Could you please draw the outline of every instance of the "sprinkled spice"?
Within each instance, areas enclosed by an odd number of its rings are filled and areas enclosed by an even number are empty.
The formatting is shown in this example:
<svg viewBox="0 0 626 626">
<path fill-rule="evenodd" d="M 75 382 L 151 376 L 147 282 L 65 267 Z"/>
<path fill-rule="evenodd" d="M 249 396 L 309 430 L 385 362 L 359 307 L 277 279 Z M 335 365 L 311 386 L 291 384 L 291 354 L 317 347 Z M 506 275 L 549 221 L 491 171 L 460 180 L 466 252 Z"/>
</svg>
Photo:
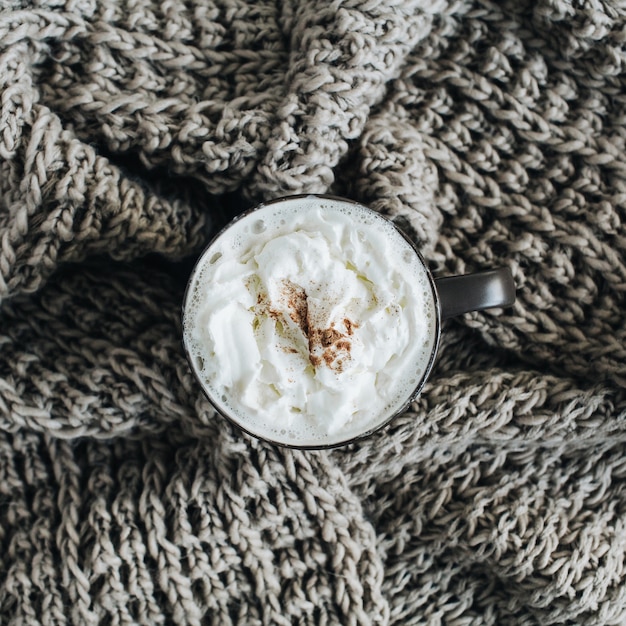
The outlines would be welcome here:
<svg viewBox="0 0 626 626">
<path fill-rule="evenodd" d="M 334 371 L 339 372 L 343 371 L 346 361 L 350 360 L 352 345 L 350 338 L 358 324 L 345 317 L 342 321 L 345 333 L 338 329 L 333 321 L 328 328 L 321 328 L 317 327 L 310 311 L 307 293 L 303 288 L 289 280 L 283 280 L 281 294 L 283 300 L 282 304 L 287 310 L 289 317 L 300 330 L 307 345 L 310 363 L 315 367 L 323 365 Z M 271 307 L 265 294 L 260 293 L 257 297 L 257 313 L 269 317 L 279 323 L 285 325 L 286 320 L 283 312 Z M 299 353 L 295 346 L 282 347 L 285 352 L 292 353 Z"/>
</svg>

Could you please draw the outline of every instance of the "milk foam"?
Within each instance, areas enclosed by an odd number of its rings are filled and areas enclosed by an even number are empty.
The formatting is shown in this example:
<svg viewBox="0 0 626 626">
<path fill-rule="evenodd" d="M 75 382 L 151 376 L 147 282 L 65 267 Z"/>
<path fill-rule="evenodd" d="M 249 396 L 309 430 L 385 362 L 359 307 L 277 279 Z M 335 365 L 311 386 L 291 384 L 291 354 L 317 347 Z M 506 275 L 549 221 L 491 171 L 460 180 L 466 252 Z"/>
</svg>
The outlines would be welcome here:
<svg viewBox="0 0 626 626">
<path fill-rule="evenodd" d="M 289 199 L 246 214 L 220 235 L 204 253 L 191 276 L 183 319 L 184 340 L 193 367 L 213 404 L 247 431 L 280 443 L 303 446 L 332 445 L 373 430 L 404 406 L 429 369 L 436 340 L 437 311 L 429 277 L 419 257 L 392 224 L 375 213 L 348 202 L 311 196 Z"/>
</svg>

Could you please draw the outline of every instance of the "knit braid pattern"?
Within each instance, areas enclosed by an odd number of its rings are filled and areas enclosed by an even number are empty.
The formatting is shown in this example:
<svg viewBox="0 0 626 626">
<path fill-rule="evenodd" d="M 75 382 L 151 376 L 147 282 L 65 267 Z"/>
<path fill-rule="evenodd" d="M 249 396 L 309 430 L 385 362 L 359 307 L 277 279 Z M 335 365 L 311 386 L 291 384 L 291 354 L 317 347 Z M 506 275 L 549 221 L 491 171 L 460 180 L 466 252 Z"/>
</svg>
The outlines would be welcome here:
<svg viewBox="0 0 626 626">
<path fill-rule="evenodd" d="M 350 0 L 342 2 L 246 0 L 19 0 L 0 3 L 0 624 L 457 625 L 626 624 L 626 10 L 621 2 Z M 309 191 L 334 193 L 362 201 L 395 221 L 418 243 L 436 276 L 508 265 L 519 291 L 514 308 L 465 315 L 446 323 L 437 360 L 423 394 L 385 429 L 356 444 L 330 451 L 292 451 L 249 438 L 216 414 L 195 383 L 181 346 L 180 309 L 191 262 L 225 218 L 260 200 Z"/>
</svg>

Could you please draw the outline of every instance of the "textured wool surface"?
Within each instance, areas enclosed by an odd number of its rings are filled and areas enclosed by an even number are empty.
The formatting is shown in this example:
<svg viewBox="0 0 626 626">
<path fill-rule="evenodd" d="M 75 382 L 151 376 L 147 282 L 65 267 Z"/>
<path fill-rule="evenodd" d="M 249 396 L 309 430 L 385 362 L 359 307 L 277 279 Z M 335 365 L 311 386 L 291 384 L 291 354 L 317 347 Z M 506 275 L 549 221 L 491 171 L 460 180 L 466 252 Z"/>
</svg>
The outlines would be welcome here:
<svg viewBox="0 0 626 626">
<path fill-rule="evenodd" d="M 626 624 L 626 6 L 617 0 L 513 0 L 499 3 L 413 0 L 17 0 L 0 4 L 0 624 L 455 624 Z M 272 447 L 243 435 L 216 415 L 195 385 L 181 347 L 180 308 L 190 265 L 210 236 L 230 216 L 261 199 L 302 192 L 330 192 L 364 202 L 391 217 L 419 243 L 436 276 L 508 265 L 518 286 L 518 302 L 510 310 L 473 313 L 448 322 L 433 374 L 422 396 L 386 429 L 358 444 L 330 451 L 302 452 Z"/>
</svg>

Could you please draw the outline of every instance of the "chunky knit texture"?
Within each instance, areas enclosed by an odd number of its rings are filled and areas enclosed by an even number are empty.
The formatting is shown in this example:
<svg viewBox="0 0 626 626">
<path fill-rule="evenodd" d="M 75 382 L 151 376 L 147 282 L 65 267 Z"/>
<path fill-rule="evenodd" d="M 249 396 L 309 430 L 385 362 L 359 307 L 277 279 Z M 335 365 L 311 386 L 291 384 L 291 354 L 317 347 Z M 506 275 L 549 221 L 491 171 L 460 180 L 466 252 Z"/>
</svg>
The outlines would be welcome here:
<svg viewBox="0 0 626 626">
<path fill-rule="evenodd" d="M 513 0 L 502 3 L 411 0 L 20 0 L 0 3 L 0 412 L 0 624 L 456 624 L 625 624 L 626 605 L 626 7 L 616 0 Z M 448 322 L 434 372 L 422 396 L 383 431 L 358 444 L 331 451 L 301 452 L 272 447 L 241 434 L 213 412 L 193 381 L 181 347 L 180 307 L 190 264 L 210 235 L 230 216 L 255 201 L 301 192 L 330 192 L 359 200 L 390 216 L 419 243 L 436 275 L 509 265 L 518 286 L 518 303 L 510 310 L 471 314 Z"/>
</svg>

